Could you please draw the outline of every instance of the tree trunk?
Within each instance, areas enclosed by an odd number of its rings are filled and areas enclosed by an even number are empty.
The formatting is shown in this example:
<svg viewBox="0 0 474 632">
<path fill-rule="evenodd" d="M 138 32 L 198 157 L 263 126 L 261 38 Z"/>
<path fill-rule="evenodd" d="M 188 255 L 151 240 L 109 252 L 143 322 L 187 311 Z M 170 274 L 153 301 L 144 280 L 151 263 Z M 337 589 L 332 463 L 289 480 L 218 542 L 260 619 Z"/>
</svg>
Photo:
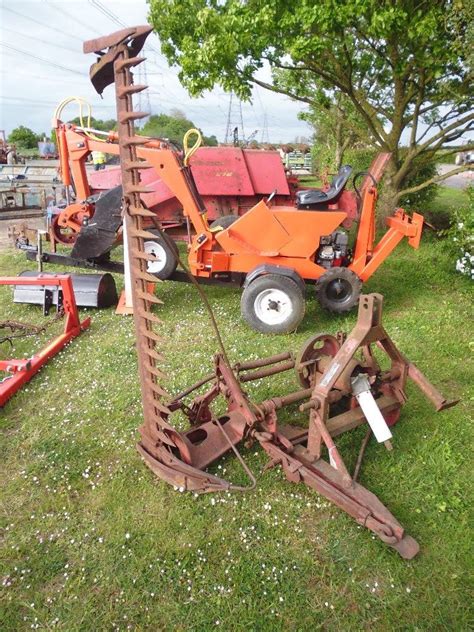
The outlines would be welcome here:
<svg viewBox="0 0 474 632">
<path fill-rule="evenodd" d="M 335 129 L 335 168 L 336 172 L 339 170 L 342 162 L 343 155 L 342 142 L 343 144 L 342 135 L 342 123 L 339 114 L 337 114 L 336 124 Z"/>
<path fill-rule="evenodd" d="M 377 204 L 377 222 L 379 226 L 385 226 L 385 218 L 393 214 L 398 205 L 399 195 L 399 189 L 396 178 L 397 168 L 392 159 L 389 163 L 381 183 L 378 184 L 379 198 Z"/>
</svg>

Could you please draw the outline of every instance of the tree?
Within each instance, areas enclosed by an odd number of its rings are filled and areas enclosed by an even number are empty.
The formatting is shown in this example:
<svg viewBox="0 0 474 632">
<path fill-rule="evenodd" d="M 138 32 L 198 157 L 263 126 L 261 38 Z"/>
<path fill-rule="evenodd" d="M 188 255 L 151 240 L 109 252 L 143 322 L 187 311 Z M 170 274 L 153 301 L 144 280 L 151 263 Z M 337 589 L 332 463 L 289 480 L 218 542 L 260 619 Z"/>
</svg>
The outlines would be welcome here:
<svg viewBox="0 0 474 632">
<path fill-rule="evenodd" d="M 185 114 L 179 110 L 173 109 L 170 115 L 165 114 L 153 115 L 151 116 L 140 131 L 143 135 L 167 139 L 180 145 L 186 132 L 192 128 L 196 128 L 195 124 L 186 118 Z M 215 136 L 207 137 L 203 135 L 204 145 L 214 146 L 218 144 Z"/>
<path fill-rule="evenodd" d="M 8 138 L 8 142 L 17 146 L 22 149 L 32 149 L 37 148 L 38 136 L 29 128 L 22 125 L 12 130 Z"/>
<path fill-rule="evenodd" d="M 317 106 L 312 105 L 307 112 L 302 112 L 299 117 L 309 123 L 314 128 L 315 153 L 324 155 L 325 165 L 336 171 L 341 168 L 347 148 L 356 148 L 365 146 L 363 140 L 366 136 L 366 129 L 350 101 L 342 93 L 338 92 L 330 96 L 321 91 Z"/>
<path fill-rule="evenodd" d="M 459 167 L 443 175 L 436 175 L 411 187 L 407 183 L 416 168 L 436 162 L 439 150 L 456 151 L 451 144 L 462 142 L 464 149 L 474 148 L 468 134 L 474 129 L 471 47 L 473 0 L 394 0 L 390 2 L 375 0 L 321 0 L 315 3 L 304 0 L 246 0 L 150 0 L 151 10 L 150 18 L 162 42 L 162 49 L 169 61 L 180 66 L 180 80 L 195 97 L 217 84 L 243 98 L 251 98 L 252 83 L 291 97 L 318 109 L 318 99 L 323 91 L 334 103 L 340 96 L 351 105 L 366 131 L 367 142 L 379 150 L 393 153 L 384 188 L 392 207 L 404 195 L 424 188 L 466 168 Z M 268 63 L 272 70 L 272 81 L 265 81 L 257 73 Z"/>
<path fill-rule="evenodd" d="M 110 131 L 115 129 L 117 124 L 115 119 L 104 120 L 98 119 L 91 117 L 90 122 L 90 127 L 97 130 L 104 131 Z M 80 117 L 76 117 L 69 122 L 80 127 L 83 123 L 84 126 L 89 126 L 87 117 L 82 117 L 82 123 Z"/>
</svg>

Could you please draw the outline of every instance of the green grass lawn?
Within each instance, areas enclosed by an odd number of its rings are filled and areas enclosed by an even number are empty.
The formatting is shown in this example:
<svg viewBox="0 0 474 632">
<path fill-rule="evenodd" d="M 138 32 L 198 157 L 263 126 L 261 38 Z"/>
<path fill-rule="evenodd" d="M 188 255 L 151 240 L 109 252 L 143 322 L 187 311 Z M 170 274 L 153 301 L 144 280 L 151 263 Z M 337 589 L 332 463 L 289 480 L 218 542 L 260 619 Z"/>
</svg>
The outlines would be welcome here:
<svg viewBox="0 0 474 632">
<path fill-rule="evenodd" d="M 473 393 L 472 283 L 454 272 L 454 262 L 444 243 L 427 234 L 417 252 L 403 243 L 364 288 L 385 294 L 384 324 L 398 345 L 448 397 L 462 397 L 460 405 L 438 415 L 411 383 L 408 387 L 409 400 L 394 431 L 394 452 L 370 443 L 360 481 L 378 495 L 421 546 L 421 555 L 408 563 L 332 505 L 307 488 L 287 482 L 278 468 L 260 475 L 266 459 L 259 448 L 241 449 L 245 460 L 258 477 L 258 487 L 253 492 L 197 496 L 179 493 L 160 481 L 143 465 L 134 446 L 141 417 L 132 319 L 115 316 L 112 309 L 92 313 L 92 327 L 52 361 L 0 411 L 2 430 L 2 546 L 1 629 L 131 630 L 466 630 L 471 629 L 469 578 L 472 565 L 468 516 L 472 500 L 470 455 Z M 191 286 L 167 282 L 156 289 L 165 304 L 160 307 L 169 392 L 175 393 L 208 372 L 217 347 L 204 309 Z M 295 335 L 267 337 L 250 330 L 239 318 L 239 290 L 214 287 L 207 289 L 232 361 L 298 348 L 311 333 L 352 329 L 357 314 L 334 318 L 319 309 L 313 297 L 309 297 L 305 319 Z M 38 308 L 11 304 L 11 288 L 0 288 L 0 318 L 42 323 Z M 248 388 L 257 400 L 295 387 L 294 377 L 288 373 L 271 388 L 266 382 Z M 0 274 L 15 274 L 29 266 L 21 253 L 10 250 L 0 252 Z M 365 429 L 341 437 L 342 452 L 352 468 Z M 227 457 L 211 470 L 238 483 L 246 481 L 235 458 Z M 13 350 L 2 344 L 2 356 L 22 354 L 45 343 L 51 331 L 42 338 L 19 341 Z"/>
</svg>

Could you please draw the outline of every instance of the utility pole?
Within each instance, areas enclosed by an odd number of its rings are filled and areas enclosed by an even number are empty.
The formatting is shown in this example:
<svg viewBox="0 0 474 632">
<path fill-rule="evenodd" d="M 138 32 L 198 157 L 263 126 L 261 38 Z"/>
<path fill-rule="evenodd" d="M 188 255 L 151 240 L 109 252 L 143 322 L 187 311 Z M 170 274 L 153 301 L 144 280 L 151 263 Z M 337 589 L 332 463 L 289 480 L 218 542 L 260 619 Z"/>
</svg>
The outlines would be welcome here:
<svg viewBox="0 0 474 632">
<path fill-rule="evenodd" d="M 264 111 L 263 126 L 261 133 L 261 143 L 269 143 L 268 120 L 268 116 L 266 111 Z"/>
<path fill-rule="evenodd" d="M 149 112 L 151 115 L 151 105 L 149 93 L 149 89 L 138 93 L 136 107 L 138 111 L 143 112 Z M 144 85 L 148 85 L 146 61 L 144 61 L 136 70 L 137 74 L 138 84 Z M 136 126 L 143 127 L 146 122 L 149 118 L 148 116 L 136 123 Z"/>
<path fill-rule="evenodd" d="M 236 147 L 239 143 L 239 139 L 245 142 L 245 135 L 243 119 L 242 105 L 241 101 L 236 98 L 235 94 L 231 91 L 229 98 L 229 103 L 224 143 L 228 144 L 232 142 Z"/>
</svg>

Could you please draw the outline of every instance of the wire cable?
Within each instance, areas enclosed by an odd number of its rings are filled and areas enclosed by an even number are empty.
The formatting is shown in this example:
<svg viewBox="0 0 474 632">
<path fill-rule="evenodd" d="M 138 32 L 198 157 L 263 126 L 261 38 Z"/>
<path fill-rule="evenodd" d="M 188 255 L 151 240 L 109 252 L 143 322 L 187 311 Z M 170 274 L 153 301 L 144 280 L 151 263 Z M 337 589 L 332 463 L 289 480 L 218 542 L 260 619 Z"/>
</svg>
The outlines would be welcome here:
<svg viewBox="0 0 474 632">
<path fill-rule="evenodd" d="M 82 42 L 81 38 L 77 36 L 60 29 L 47 24 L 15 10 L 8 7 L 3 6 L 2 9 L 3 10 L 10 12 L 18 16 L 35 23 L 41 26 L 57 32 L 66 37 L 76 39 Z"/>
<path fill-rule="evenodd" d="M 0 41 L 0 45 L 4 47 L 26 56 L 30 57 L 48 65 L 82 76 L 87 76 L 87 74 L 83 72 L 70 68 L 35 55 L 27 51 L 22 50 L 10 45 Z"/>
<path fill-rule="evenodd" d="M 81 53 L 82 55 L 82 50 L 78 49 L 74 49 L 69 47 L 42 39 L 30 34 L 25 34 L 14 30 L 7 27 L 2 27 L 2 31 L 8 31 L 18 36 L 24 37 L 28 39 L 33 39 L 46 45 L 55 47 L 60 48 L 69 52 L 76 53 Z"/>
</svg>

